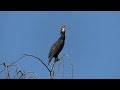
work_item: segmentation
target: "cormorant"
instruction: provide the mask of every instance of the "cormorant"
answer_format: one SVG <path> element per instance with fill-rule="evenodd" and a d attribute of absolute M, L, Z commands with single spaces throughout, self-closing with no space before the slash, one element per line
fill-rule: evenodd
<path fill-rule="evenodd" d="M 61 29 L 60 33 L 61 35 L 59 39 L 54 43 L 49 52 L 49 57 L 48 55 L 49 60 L 48 61 L 48 65 L 49 65 L 53 57 L 55 58 L 55 62 L 58 61 L 58 56 L 62 49 L 63 49 L 65 41 L 65 26 L 62 26 Z"/>

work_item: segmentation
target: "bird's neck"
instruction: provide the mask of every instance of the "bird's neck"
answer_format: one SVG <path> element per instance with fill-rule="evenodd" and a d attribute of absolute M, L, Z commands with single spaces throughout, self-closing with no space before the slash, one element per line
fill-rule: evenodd
<path fill-rule="evenodd" d="M 65 40 L 65 34 L 61 34 L 61 37 L 59 37 L 63 40 Z"/>

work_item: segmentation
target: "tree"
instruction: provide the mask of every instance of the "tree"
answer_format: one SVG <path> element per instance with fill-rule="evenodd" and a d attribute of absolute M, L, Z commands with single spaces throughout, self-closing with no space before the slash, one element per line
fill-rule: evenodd
<path fill-rule="evenodd" d="M 27 79 L 26 76 L 28 75 L 29 80 L 30 79 L 34 78 L 35 79 L 40 79 L 39 75 L 36 73 L 31 71 L 27 71 L 26 73 L 26 70 L 22 70 L 19 66 L 20 61 L 24 59 L 22 58 L 29 57 L 35 58 L 35 59 L 40 61 L 40 63 L 42 63 L 48 72 L 50 77 L 50 79 L 55 79 L 54 76 L 54 72 L 55 74 L 54 69 L 54 65 L 59 61 L 62 61 L 63 63 L 63 67 L 62 65 L 63 69 L 63 73 L 62 71 L 63 75 L 63 79 L 64 77 L 64 58 L 63 60 L 64 56 L 67 56 L 68 60 L 69 58 L 67 54 L 63 54 L 58 60 L 58 61 L 54 62 L 51 68 L 48 67 L 40 58 L 33 55 L 23 54 L 22 54 L 20 58 L 14 62 L 13 62 L 10 64 L 9 64 L 5 62 L 0 64 L 0 69 L 3 69 L 1 70 L 0 71 L 0 75 L 2 73 L 6 73 L 6 77 L 3 78 L 6 79 Z M 15 68 L 14 73 L 15 73 L 13 78 L 9 75 L 11 75 L 11 68 Z M 71 66 L 72 70 L 72 79 L 73 77 L 73 66 L 71 63 L 72 68 Z"/>

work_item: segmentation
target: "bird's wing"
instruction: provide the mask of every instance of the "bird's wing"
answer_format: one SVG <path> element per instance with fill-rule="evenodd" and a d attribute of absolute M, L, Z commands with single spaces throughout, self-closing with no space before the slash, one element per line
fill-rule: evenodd
<path fill-rule="evenodd" d="M 53 45 L 50 50 L 49 57 L 51 56 L 52 58 L 55 54 L 58 55 L 62 49 L 64 45 L 64 44 L 63 40 L 59 39 L 53 44 Z"/>
<path fill-rule="evenodd" d="M 54 54 L 53 51 L 54 53 L 57 46 L 57 42 L 55 42 L 51 48 L 49 53 L 49 57 L 52 56 L 52 57 L 54 56 L 50 54 Z"/>
<path fill-rule="evenodd" d="M 53 53 L 55 48 L 55 46 L 53 45 L 50 50 L 49 52 L 48 59 L 49 57 L 48 64 L 49 65 L 54 55 Z"/>
<path fill-rule="evenodd" d="M 64 41 L 61 39 L 59 39 L 57 44 L 56 47 L 57 45 L 56 49 L 57 49 L 55 53 L 58 55 L 61 51 L 64 45 Z"/>

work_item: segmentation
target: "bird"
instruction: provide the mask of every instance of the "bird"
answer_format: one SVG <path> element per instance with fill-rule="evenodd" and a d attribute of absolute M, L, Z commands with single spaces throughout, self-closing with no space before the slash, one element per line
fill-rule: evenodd
<path fill-rule="evenodd" d="M 59 60 L 58 57 L 59 54 L 63 48 L 65 43 L 65 30 L 66 28 L 64 24 L 61 28 L 60 33 L 61 35 L 59 39 L 54 43 L 50 49 L 48 57 L 49 58 L 48 62 L 48 66 L 49 65 L 53 57 L 54 58 L 55 58 L 54 62 L 58 61 Z"/>

